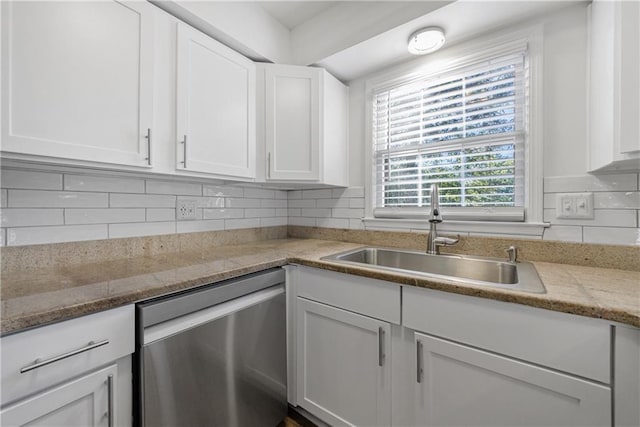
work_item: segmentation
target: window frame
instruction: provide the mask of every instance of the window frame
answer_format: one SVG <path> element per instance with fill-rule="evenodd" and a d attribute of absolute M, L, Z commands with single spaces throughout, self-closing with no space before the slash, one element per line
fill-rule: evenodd
<path fill-rule="evenodd" d="M 366 157 L 365 210 L 364 226 L 368 229 L 426 229 L 427 208 L 406 209 L 408 216 L 395 218 L 378 218 L 374 216 L 375 202 L 375 171 L 373 147 L 373 106 L 374 92 L 420 79 L 427 75 L 434 76 L 472 65 L 490 57 L 497 57 L 516 50 L 521 46 L 526 45 L 528 54 L 529 73 L 524 84 L 529 86 L 528 111 L 525 111 L 526 137 L 524 145 L 525 166 L 524 183 L 524 222 L 502 222 L 499 214 L 490 208 L 477 209 L 477 216 L 472 213 L 459 220 L 452 219 L 447 221 L 447 208 L 442 209 L 445 220 L 443 230 L 494 233 L 542 235 L 543 228 L 548 225 L 542 222 L 543 214 L 542 123 L 542 100 L 543 86 L 542 71 L 543 25 L 539 24 L 514 31 L 506 31 L 474 39 L 410 61 L 383 71 L 365 81 L 365 153 Z"/>

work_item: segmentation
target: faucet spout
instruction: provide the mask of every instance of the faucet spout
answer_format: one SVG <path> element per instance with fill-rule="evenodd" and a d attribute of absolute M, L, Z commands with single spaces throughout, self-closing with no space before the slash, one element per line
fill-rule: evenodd
<path fill-rule="evenodd" d="M 430 212 L 430 216 L 429 223 L 438 223 L 442 222 L 442 218 L 440 212 L 439 196 L 438 185 L 436 184 L 432 184 L 430 192 L 430 201 L 431 205 Z"/>
<path fill-rule="evenodd" d="M 432 184 L 431 188 L 430 197 L 431 207 L 429 220 L 429 232 L 427 242 L 427 248 L 426 252 L 429 254 L 440 254 L 439 250 L 440 246 L 447 246 L 454 245 L 459 242 L 459 237 L 455 239 L 443 237 L 439 237 L 437 231 L 437 224 L 442 223 L 443 221 L 440 211 L 438 187 L 437 184 Z"/>

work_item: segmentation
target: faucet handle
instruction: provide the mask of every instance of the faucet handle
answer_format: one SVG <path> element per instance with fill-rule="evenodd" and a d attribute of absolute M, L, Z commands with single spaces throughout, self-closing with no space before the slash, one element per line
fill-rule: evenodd
<path fill-rule="evenodd" d="M 514 263 L 518 262 L 517 261 L 517 257 L 518 253 L 517 247 L 513 246 L 510 246 L 509 248 L 504 251 L 508 254 L 509 262 Z"/>
<path fill-rule="evenodd" d="M 438 246 L 452 246 L 458 243 L 460 239 L 460 235 L 458 234 L 456 238 L 451 238 L 442 236 L 438 236 L 434 241 L 434 243 Z"/>

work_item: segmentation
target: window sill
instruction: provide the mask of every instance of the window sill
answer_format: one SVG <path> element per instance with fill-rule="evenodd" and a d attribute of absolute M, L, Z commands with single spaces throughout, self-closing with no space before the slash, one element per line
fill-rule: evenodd
<path fill-rule="evenodd" d="M 547 223 L 516 222 L 476 221 L 464 221 L 446 220 L 442 223 L 438 224 L 438 231 L 445 233 L 454 233 L 466 235 L 476 235 L 502 237 L 507 236 L 516 236 L 521 238 L 538 239 L 542 239 L 544 229 L 551 225 Z M 393 230 L 414 231 L 428 231 L 429 225 L 428 220 L 406 219 L 368 218 L 363 218 L 363 225 L 366 230 L 385 230 L 389 231 Z"/>

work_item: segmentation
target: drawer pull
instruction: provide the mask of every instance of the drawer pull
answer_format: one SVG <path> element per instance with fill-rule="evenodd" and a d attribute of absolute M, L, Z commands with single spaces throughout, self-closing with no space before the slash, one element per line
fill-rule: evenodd
<path fill-rule="evenodd" d="M 44 360 L 37 359 L 33 364 L 26 366 L 20 369 L 20 373 L 25 373 L 30 371 L 73 356 L 108 344 L 110 340 L 106 339 L 98 342 L 91 341 L 85 346 L 81 348 Z"/>

